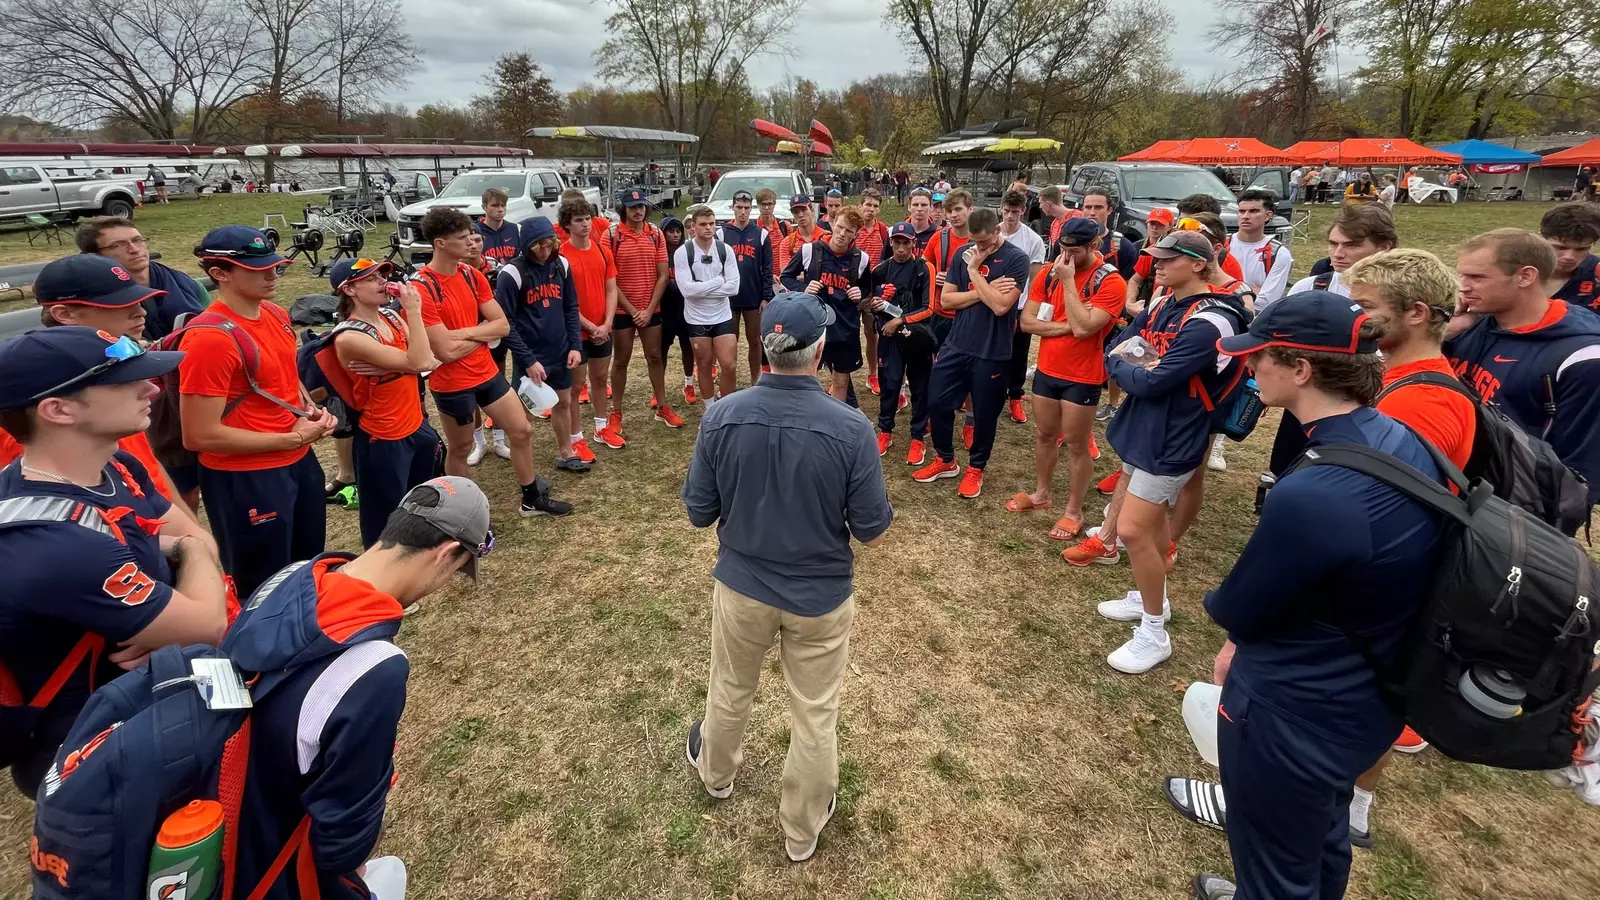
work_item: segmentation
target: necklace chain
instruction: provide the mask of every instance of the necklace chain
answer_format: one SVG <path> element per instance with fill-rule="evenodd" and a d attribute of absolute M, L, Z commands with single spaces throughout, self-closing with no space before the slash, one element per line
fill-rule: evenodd
<path fill-rule="evenodd" d="M 24 460 L 20 465 L 23 472 L 41 476 L 68 485 L 80 488 L 100 497 L 114 497 L 117 493 L 115 483 L 111 485 L 109 492 L 104 492 L 97 490 L 98 484 L 93 487 L 81 484 L 69 478 L 58 473 L 29 466 Z M 108 479 L 102 468 L 102 483 Z"/>

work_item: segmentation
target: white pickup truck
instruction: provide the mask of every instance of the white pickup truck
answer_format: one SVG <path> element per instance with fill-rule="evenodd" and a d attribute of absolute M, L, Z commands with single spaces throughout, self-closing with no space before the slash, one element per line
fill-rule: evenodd
<path fill-rule="evenodd" d="M 483 214 L 481 196 L 486 189 L 499 188 L 508 193 L 507 221 L 518 223 L 533 216 L 541 216 L 555 222 L 562 192 L 579 185 L 569 182 L 563 174 L 552 168 L 505 168 L 466 171 L 455 177 L 437 197 L 412 204 L 401 209 L 397 229 L 401 251 L 407 262 L 419 265 L 432 258 L 432 245 L 421 238 L 420 221 L 429 210 L 440 207 L 456 208 L 475 220 Z M 603 215 L 605 211 L 600 189 L 592 187 L 582 187 L 585 196 Z"/>
<path fill-rule="evenodd" d="M 135 178 L 52 173 L 48 167 L 29 163 L 10 163 L 0 160 L 0 220 L 17 219 L 27 215 L 67 213 L 74 217 L 96 215 L 132 217 L 140 196 L 140 185 Z"/>

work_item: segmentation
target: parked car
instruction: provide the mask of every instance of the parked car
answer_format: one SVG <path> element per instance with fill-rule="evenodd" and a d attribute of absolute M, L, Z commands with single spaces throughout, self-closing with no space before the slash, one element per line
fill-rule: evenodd
<path fill-rule="evenodd" d="M 32 163 L 0 163 L 0 220 L 16 219 L 33 214 L 80 216 L 103 215 L 131 218 L 139 201 L 141 187 L 137 179 L 126 177 L 71 175 Z"/>
<path fill-rule="evenodd" d="M 429 210 L 439 207 L 454 207 L 475 219 L 483 214 L 481 196 L 488 188 L 500 188 L 509 195 L 506 220 L 517 223 L 535 216 L 556 220 L 561 194 L 570 187 L 580 187 L 554 168 L 504 168 L 468 170 L 457 176 L 435 197 L 411 204 L 399 210 L 397 232 L 404 260 L 414 265 L 425 264 L 432 257 L 432 245 L 421 238 L 420 225 L 422 218 Z M 586 198 L 598 209 L 603 204 L 599 188 L 581 187 Z"/>
<path fill-rule="evenodd" d="M 777 218 L 791 220 L 790 200 L 797 195 L 812 195 L 810 180 L 801 171 L 786 169 L 761 168 L 736 170 L 722 174 L 703 202 L 711 207 L 719 222 L 732 221 L 732 196 L 739 191 L 747 191 L 753 195 L 762 188 L 772 189 L 778 196 L 774 214 Z"/>
<path fill-rule="evenodd" d="M 1104 187 L 1111 193 L 1112 209 L 1109 226 L 1131 240 L 1144 240 L 1148 214 L 1156 207 L 1175 208 L 1179 200 L 1196 193 L 1207 194 L 1216 198 L 1222 206 L 1221 218 L 1230 233 L 1237 231 L 1237 201 L 1233 191 L 1212 173 L 1196 166 L 1168 163 L 1095 162 L 1083 165 L 1076 171 L 1070 185 L 1062 185 L 1066 205 L 1076 208 L 1081 206 L 1086 191 L 1093 187 Z M 1273 191 L 1277 201 L 1274 217 L 1266 225 L 1266 232 L 1287 243 L 1290 236 L 1292 207 L 1280 193 Z M 1263 180 L 1259 175 L 1251 186 Z"/>

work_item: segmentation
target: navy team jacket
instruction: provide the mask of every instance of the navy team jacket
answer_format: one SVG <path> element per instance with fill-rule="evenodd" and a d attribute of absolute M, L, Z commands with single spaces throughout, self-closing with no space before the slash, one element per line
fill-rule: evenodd
<path fill-rule="evenodd" d="M 730 307 L 735 310 L 756 309 L 773 296 L 773 261 L 772 248 L 767 231 L 752 219 L 742 230 L 730 222 L 721 226 L 721 237 L 737 258 L 740 271 L 740 289 L 730 300 Z"/>
<path fill-rule="evenodd" d="M 567 352 L 580 350 L 581 333 L 576 289 L 567 261 L 556 252 L 542 265 L 535 262 L 530 252 L 531 242 L 526 242 L 515 262 L 503 268 L 496 282 L 496 298 L 510 322 L 511 328 L 505 340 L 511 349 L 516 373 L 520 373 L 537 361 L 548 369 L 554 366 L 565 367 Z"/>

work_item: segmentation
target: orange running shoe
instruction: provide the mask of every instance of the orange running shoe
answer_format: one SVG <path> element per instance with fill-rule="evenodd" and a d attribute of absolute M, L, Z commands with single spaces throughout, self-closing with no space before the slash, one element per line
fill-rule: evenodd
<path fill-rule="evenodd" d="M 1393 745 L 1394 751 L 1410 754 L 1419 753 L 1428 747 L 1428 742 L 1409 726 L 1405 726 L 1400 736 Z"/>
<path fill-rule="evenodd" d="M 975 430 L 973 425 L 968 424 L 963 426 L 962 431 L 962 440 L 965 449 L 970 450 L 973 443 Z"/>
<path fill-rule="evenodd" d="M 612 388 L 608 383 L 606 391 L 607 399 L 611 399 L 613 392 Z"/>
<path fill-rule="evenodd" d="M 657 409 L 659 405 L 659 401 L 653 396 L 652 396 L 649 402 L 649 408 L 653 410 Z"/>
<path fill-rule="evenodd" d="M 587 382 L 585 382 L 580 386 L 579 399 L 580 404 L 586 404 L 590 403 L 590 397 L 589 386 Z"/>
<path fill-rule="evenodd" d="M 626 445 L 626 441 L 620 434 L 609 427 L 595 430 L 595 438 L 610 449 L 623 449 Z"/>
<path fill-rule="evenodd" d="M 936 458 L 935 460 L 913 473 L 913 480 L 922 483 L 930 483 L 940 479 L 957 477 L 961 470 L 961 466 L 953 461 L 946 462 Z"/>
<path fill-rule="evenodd" d="M 683 395 L 686 405 L 693 405 L 697 403 L 698 399 L 695 386 L 692 384 L 685 384 L 683 391 Z"/>
<path fill-rule="evenodd" d="M 582 462 L 591 464 L 595 462 L 597 458 L 586 439 L 581 438 L 572 443 L 572 449 L 577 458 Z"/>
<path fill-rule="evenodd" d="M 876 374 L 872 374 L 867 377 L 867 384 L 870 391 L 875 395 L 880 394 L 880 382 L 878 377 Z"/>
<path fill-rule="evenodd" d="M 926 462 L 926 445 L 923 439 L 913 438 L 910 442 L 906 459 L 906 464 L 914 466 L 923 466 Z"/>
<path fill-rule="evenodd" d="M 879 455 L 881 457 L 885 456 L 887 451 L 892 444 L 892 432 L 880 432 L 877 437 L 877 443 Z"/>
<path fill-rule="evenodd" d="M 1089 453 L 1092 460 L 1098 460 L 1101 456 L 1101 451 L 1092 433 L 1089 437 Z"/>
<path fill-rule="evenodd" d="M 1120 561 L 1120 552 L 1114 547 L 1107 547 L 1098 536 L 1091 536 L 1078 544 L 1064 549 L 1061 554 L 1063 560 L 1074 566 L 1083 567 L 1093 564 L 1114 565 Z"/>
<path fill-rule="evenodd" d="M 975 499 L 981 494 L 983 483 L 983 470 L 969 465 L 958 489 L 959 496 L 968 499 Z"/>
<path fill-rule="evenodd" d="M 1173 571 L 1178 553 L 1178 546 L 1176 542 L 1170 542 L 1165 557 L 1165 566 L 1166 572 L 1170 574 Z"/>
<path fill-rule="evenodd" d="M 1108 496 L 1112 495 L 1115 491 L 1121 473 L 1120 469 L 1113 472 L 1097 483 L 1097 490 L 1100 494 Z"/>
<path fill-rule="evenodd" d="M 655 413 L 655 419 L 674 429 L 683 427 L 685 421 L 669 406 L 659 406 Z"/>
<path fill-rule="evenodd" d="M 622 414 L 620 410 L 613 409 L 607 414 L 606 428 L 621 436 L 622 433 Z"/>
<path fill-rule="evenodd" d="M 1019 424 L 1025 424 L 1028 420 L 1027 414 L 1023 406 L 1023 401 L 1019 398 L 1009 400 L 1008 405 L 1009 414 L 1012 420 Z"/>

